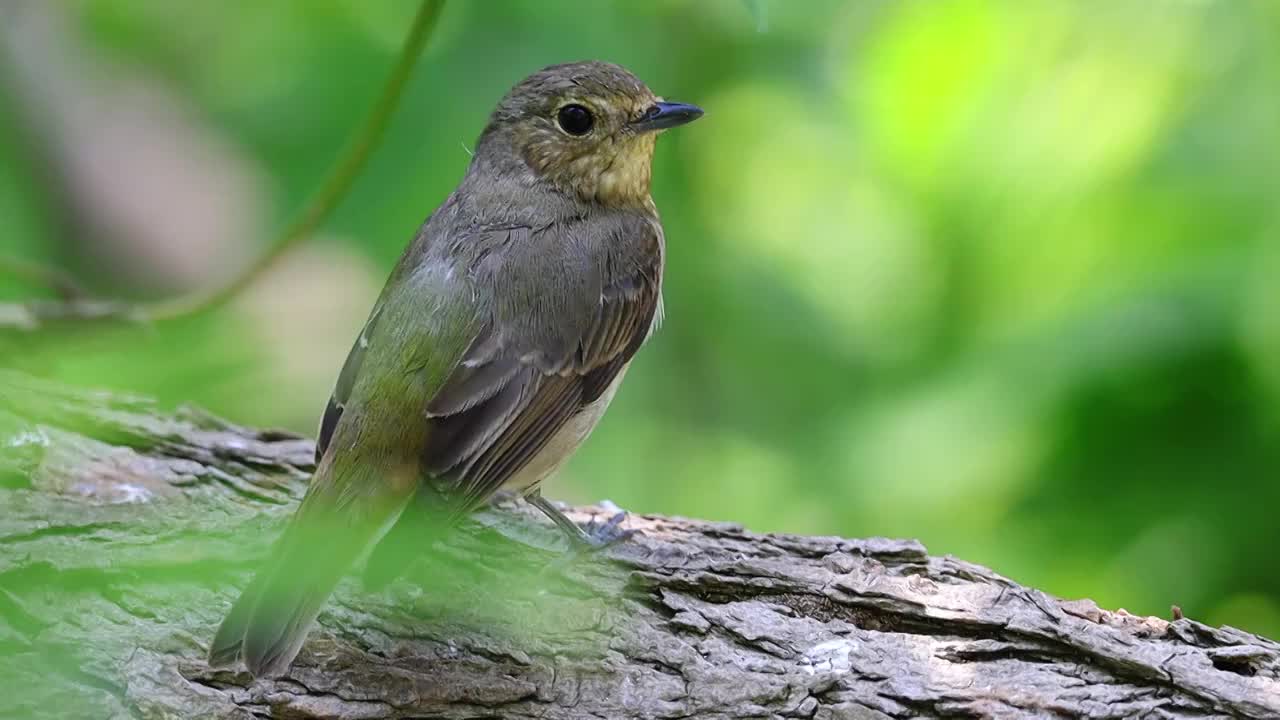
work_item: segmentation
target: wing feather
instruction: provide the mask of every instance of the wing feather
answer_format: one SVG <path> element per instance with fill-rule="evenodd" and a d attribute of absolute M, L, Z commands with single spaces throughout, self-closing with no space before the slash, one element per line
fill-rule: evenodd
<path fill-rule="evenodd" d="M 536 334 L 511 321 L 504 325 L 496 318 L 474 342 L 462 362 L 429 405 L 428 411 L 433 417 L 425 465 L 434 473 L 437 487 L 457 497 L 457 512 L 468 512 L 484 502 L 540 452 L 574 415 L 599 398 L 610 386 L 647 337 L 659 306 L 662 253 L 660 231 L 647 223 L 639 230 L 648 236 L 626 238 L 639 249 L 621 263 L 609 258 L 599 266 L 596 285 L 579 288 L 581 308 L 566 307 L 565 298 L 531 297 L 537 313 L 552 317 L 557 312 L 574 313 L 585 319 L 572 336 L 562 332 Z"/>
<path fill-rule="evenodd" d="M 372 311 L 348 355 L 341 370 L 333 392 L 328 402 L 321 421 L 315 449 L 315 464 L 319 466 L 348 403 L 381 311 L 381 304 L 377 304 Z"/>

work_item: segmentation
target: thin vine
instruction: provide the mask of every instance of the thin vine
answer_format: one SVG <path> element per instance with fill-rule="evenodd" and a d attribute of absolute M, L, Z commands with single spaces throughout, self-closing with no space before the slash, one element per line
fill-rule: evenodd
<path fill-rule="evenodd" d="M 268 248 L 254 263 L 223 286 L 132 308 L 126 313 L 86 314 L 83 320 L 126 319 L 131 321 L 160 322 L 182 318 L 218 308 L 237 295 L 275 265 L 283 255 L 313 234 L 342 201 L 383 137 L 416 63 L 437 25 L 446 0 L 422 0 L 400 50 L 397 61 L 370 111 L 337 158 L 322 184 L 296 219 L 275 237 Z M 64 271 L 23 260 L 0 257 L 0 271 L 48 286 L 68 301 L 84 299 L 79 287 Z"/>

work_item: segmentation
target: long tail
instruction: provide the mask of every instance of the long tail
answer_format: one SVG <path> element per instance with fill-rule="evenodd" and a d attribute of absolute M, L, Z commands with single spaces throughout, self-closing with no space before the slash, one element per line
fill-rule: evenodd
<path fill-rule="evenodd" d="M 407 503 L 413 485 L 384 478 L 370 479 L 371 483 L 357 486 L 329 481 L 334 475 L 322 465 L 294 518 L 276 546 L 273 556 L 238 599 L 217 632 L 210 648 L 209 665 L 215 667 L 232 665 L 238 657 L 255 677 L 275 677 L 285 673 L 298 653 L 323 604 L 346 571 L 388 530 Z"/>

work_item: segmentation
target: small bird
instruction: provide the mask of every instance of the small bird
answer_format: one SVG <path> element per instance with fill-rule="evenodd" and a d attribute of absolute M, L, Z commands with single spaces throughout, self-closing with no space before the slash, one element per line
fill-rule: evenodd
<path fill-rule="evenodd" d="M 316 449 L 317 467 L 308 490 L 268 561 L 233 606 L 210 647 L 210 666 L 226 666 L 241 658 L 254 676 L 278 676 L 288 671 L 321 607 L 343 575 L 367 554 L 366 580 L 393 578 L 412 553 L 501 490 L 518 492 L 581 544 L 608 541 L 582 530 L 539 494 L 540 483 L 562 466 L 600 421 L 635 355 L 661 321 L 664 235 L 650 191 L 652 157 L 659 132 L 695 120 L 704 113 L 694 105 L 664 101 L 618 64 L 590 61 L 546 67 L 517 84 L 492 112 L 460 185 L 424 223 L 391 274 L 342 369 L 322 420 Z"/>

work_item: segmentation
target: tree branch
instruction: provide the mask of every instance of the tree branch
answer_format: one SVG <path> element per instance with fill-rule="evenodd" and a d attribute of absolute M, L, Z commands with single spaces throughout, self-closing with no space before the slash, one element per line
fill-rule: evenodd
<path fill-rule="evenodd" d="M 930 557 L 917 541 L 754 534 L 736 525 L 637 515 L 628 521 L 640 534 L 595 559 L 567 561 L 556 529 L 519 506 L 495 507 L 428 548 L 406 578 L 381 591 L 365 591 L 354 580 L 340 586 L 287 678 L 255 681 L 242 671 L 209 670 L 202 659 L 214 629 L 304 489 L 312 443 L 288 434 L 240 427 L 190 409 L 165 414 L 145 400 L 78 391 L 0 370 L 0 652 L 1 716 L 246 718 L 258 716 L 345 718 L 637 718 L 1196 717 L 1280 717 L 1280 644 L 1241 631 L 1102 610 L 1090 601 L 1063 601 L 958 559 Z M 582 507 L 571 512 L 580 520 L 605 510 Z"/>

